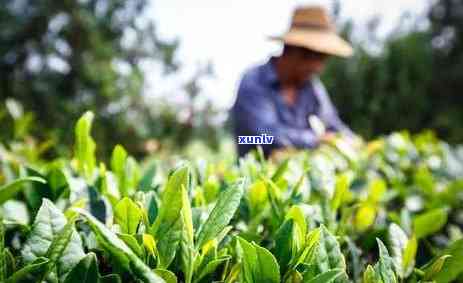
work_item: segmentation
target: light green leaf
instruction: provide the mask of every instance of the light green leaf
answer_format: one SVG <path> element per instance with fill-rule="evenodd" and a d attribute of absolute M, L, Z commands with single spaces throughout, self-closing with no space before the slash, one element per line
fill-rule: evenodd
<path fill-rule="evenodd" d="M 126 234 L 117 234 L 118 237 L 123 240 L 136 255 L 141 258 L 144 256 L 144 251 L 142 247 L 138 242 L 134 235 Z"/>
<path fill-rule="evenodd" d="M 363 283 L 382 283 L 382 281 L 380 277 L 371 265 L 368 265 L 363 275 Z"/>
<path fill-rule="evenodd" d="M 133 202 L 132 200 L 127 197 L 125 197 L 118 202 L 115 208 L 114 213 L 114 218 L 115 222 L 119 225 L 121 232 L 127 234 L 134 234 L 137 232 L 137 228 L 139 224 L 142 219 L 142 212 L 138 205 Z"/>
<path fill-rule="evenodd" d="M 368 203 L 363 203 L 357 210 L 355 213 L 354 218 L 354 226 L 358 231 L 362 232 L 366 230 L 372 225 L 373 225 L 376 217 L 376 208 L 377 207 L 372 204 Z"/>
<path fill-rule="evenodd" d="M 435 209 L 430 211 L 429 211 L 419 215 L 415 218 L 413 222 L 413 226 L 414 232 L 417 238 L 418 239 L 423 238 L 436 232 L 442 229 L 447 222 L 447 213 L 445 209 Z"/>
<path fill-rule="evenodd" d="M 417 251 L 418 245 L 417 238 L 413 235 L 408 241 L 405 247 L 405 249 L 403 255 L 403 259 L 402 266 L 404 271 L 404 275 L 405 277 L 411 274 L 415 265 L 415 259 Z"/>
<path fill-rule="evenodd" d="M 182 185 L 181 189 L 182 205 L 182 209 L 181 214 L 183 225 L 182 229 L 181 250 L 182 271 L 184 272 L 185 278 L 185 282 L 190 283 L 192 279 L 193 273 L 193 267 L 195 258 L 194 241 L 194 235 L 192 219 L 192 213 L 190 203 L 187 192 L 185 186 Z"/>
<path fill-rule="evenodd" d="M 285 279 L 284 283 L 299 283 L 303 282 L 303 277 L 299 271 L 293 269 L 288 271 L 287 275 L 285 275 Z"/>
<path fill-rule="evenodd" d="M 280 276 L 279 267 L 277 262 L 274 256 L 267 250 L 255 244 L 250 244 L 245 240 L 239 237 L 237 237 L 240 248 L 241 247 L 243 266 L 242 264 L 242 269 L 244 282 L 251 283 L 255 282 L 259 282 L 280 283 Z"/>
<path fill-rule="evenodd" d="M 256 251 L 259 270 L 258 282 L 267 282 L 271 283 L 273 282 L 277 283 L 280 282 L 280 277 L 279 266 L 274 256 L 266 249 L 255 244 L 254 245 Z"/>
<path fill-rule="evenodd" d="M 344 271 L 343 269 L 332 269 L 318 275 L 310 280 L 304 281 L 304 283 L 329 283 L 334 281 L 334 280 L 342 275 L 343 275 Z"/>
<path fill-rule="evenodd" d="M 335 192 L 333 198 L 331 201 L 331 207 L 333 211 L 335 211 L 339 208 L 343 201 L 349 189 L 349 188 L 351 181 L 350 175 L 346 173 L 344 173 L 337 176 L 336 175 Z"/>
<path fill-rule="evenodd" d="M 213 239 L 226 227 L 232 218 L 235 212 L 239 205 L 241 198 L 243 194 L 243 186 L 244 182 L 238 182 L 225 191 L 221 192 L 219 196 L 216 204 L 203 226 L 202 226 L 198 236 L 197 243 L 197 247 L 201 248 L 204 244 Z"/>
<path fill-rule="evenodd" d="M 93 113 L 89 111 L 85 112 L 78 121 L 75 127 L 75 157 L 77 161 L 79 173 L 85 177 L 88 182 L 92 177 L 96 162 L 95 153 L 96 145 L 94 141 L 91 136 L 91 128 L 94 117 Z"/>
<path fill-rule="evenodd" d="M 117 144 L 114 149 L 111 156 L 111 169 L 114 173 L 117 179 L 118 187 L 121 196 L 128 196 L 128 192 L 127 181 L 128 176 L 126 176 L 126 167 L 128 154 L 122 145 Z"/>
<path fill-rule="evenodd" d="M 289 163 L 289 159 L 285 159 L 278 167 L 274 174 L 272 175 L 271 180 L 276 183 L 280 180 L 288 169 Z"/>
<path fill-rule="evenodd" d="M 38 257 L 47 257 L 52 250 L 48 250 L 51 248 L 53 239 L 60 239 L 56 238 L 66 225 L 67 220 L 63 213 L 59 209 L 55 207 L 53 203 L 47 199 L 44 199 L 35 219 L 32 230 L 25 243 L 21 252 L 25 264 L 34 262 Z M 71 227 L 72 232 L 69 240 L 57 263 L 57 276 L 62 279 L 66 276 L 69 271 L 85 256 L 82 246 L 82 242 L 80 237 L 73 227 Z M 56 258 L 51 260 L 53 263 Z"/>
<path fill-rule="evenodd" d="M 0 205 L 12 198 L 23 189 L 25 188 L 22 184 L 29 182 L 37 182 L 45 184 L 46 180 L 42 178 L 38 177 L 34 177 L 30 176 L 32 177 L 27 177 L 21 178 L 0 187 Z"/>
<path fill-rule="evenodd" d="M 463 273 L 463 239 L 460 239 L 451 244 L 451 245 L 442 252 L 440 257 L 434 262 L 436 262 L 440 259 L 444 262 L 443 266 L 440 271 L 436 274 L 431 277 L 438 283 L 442 283 L 453 282 L 459 275 Z M 431 272 L 431 268 L 426 268 L 424 272 Z M 447 255 L 452 257 L 447 257 L 443 259 L 440 258 Z"/>
<path fill-rule="evenodd" d="M 305 237 L 307 233 L 307 224 L 305 218 L 305 216 L 300 206 L 294 205 L 289 210 L 286 215 L 286 219 L 293 219 L 295 224 L 298 226 L 299 237 L 301 245 L 305 245 Z"/>
<path fill-rule="evenodd" d="M 162 194 L 162 204 L 160 208 L 159 213 L 152 228 L 152 234 L 157 238 L 162 235 L 174 225 L 179 219 L 182 208 L 182 203 L 181 190 L 182 184 L 186 189 L 188 186 L 190 170 L 188 166 L 182 166 L 173 172 L 169 178 Z"/>
<path fill-rule="evenodd" d="M 167 283 L 178 283 L 177 278 L 174 273 L 170 271 L 165 269 L 158 268 L 154 270 L 155 273 L 163 279 Z"/>
<path fill-rule="evenodd" d="M 436 276 L 442 269 L 446 260 L 449 258 L 451 258 L 451 255 L 444 255 L 435 260 L 434 263 L 429 266 L 430 267 L 425 270 L 424 278 L 423 279 L 427 281 L 429 281 L 433 280 Z"/>

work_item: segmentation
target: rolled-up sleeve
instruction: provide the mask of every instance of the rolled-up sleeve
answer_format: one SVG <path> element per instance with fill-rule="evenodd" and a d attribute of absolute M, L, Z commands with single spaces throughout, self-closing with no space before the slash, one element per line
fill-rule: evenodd
<path fill-rule="evenodd" d="M 289 147 L 305 148 L 317 146 L 319 142 L 318 137 L 309 129 L 304 129 L 293 127 L 293 126 L 281 123 L 278 117 L 277 111 L 273 102 L 269 96 L 266 89 L 260 86 L 252 80 L 244 78 L 241 83 L 238 91 L 238 95 L 234 106 L 232 112 L 236 135 L 259 135 L 264 133 L 275 136 L 272 148 Z"/>

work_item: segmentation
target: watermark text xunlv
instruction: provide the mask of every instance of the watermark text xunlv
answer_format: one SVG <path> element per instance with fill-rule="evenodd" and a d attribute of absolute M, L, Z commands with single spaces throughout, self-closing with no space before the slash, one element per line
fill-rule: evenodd
<path fill-rule="evenodd" d="M 272 136 L 265 134 L 263 134 L 259 136 L 238 136 L 238 144 L 273 144 L 274 138 L 274 136 Z"/>

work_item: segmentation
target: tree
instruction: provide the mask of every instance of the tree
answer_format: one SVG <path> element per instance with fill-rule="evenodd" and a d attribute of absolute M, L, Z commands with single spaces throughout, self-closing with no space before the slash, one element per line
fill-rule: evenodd
<path fill-rule="evenodd" d="M 142 13 L 147 6 L 147 0 L 64 0 L 60 1 L 46 0 L 10 0 L 0 5 L 0 24 L 2 28 L 0 32 L 0 101 L 1 105 L 8 98 L 13 98 L 34 114 L 34 134 L 43 137 L 54 136 L 61 143 L 70 144 L 72 136 L 69 126 L 84 110 L 93 110 L 97 115 L 99 128 L 94 131 L 101 145 L 108 148 L 100 148 L 106 152 L 119 140 L 130 140 L 133 130 L 125 122 L 124 114 L 128 106 L 141 95 L 143 83 L 143 73 L 138 64 L 143 60 L 158 60 L 166 72 L 176 71 L 178 65 L 174 60 L 174 55 L 178 42 L 163 42 L 157 36 L 155 26 Z"/>

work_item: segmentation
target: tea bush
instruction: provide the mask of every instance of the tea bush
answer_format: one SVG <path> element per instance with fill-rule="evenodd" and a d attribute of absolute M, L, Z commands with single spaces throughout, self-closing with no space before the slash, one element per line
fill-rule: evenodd
<path fill-rule="evenodd" d="M 463 280 L 463 241 L 461 228 L 463 223 L 463 149 L 449 146 L 429 133 L 413 136 L 403 133 L 395 133 L 383 138 L 353 146 L 340 137 L 314 151 L 283 152 L 266 161 L 259 151 L 235 162 L 226 157 L 216 157 L 213 162 L 203 156 L 171 166 L 167 161 L 139 163 L 121 146 L 115 146 L 109 165 L 98 161 L 95 155 L 96 145 L 91 136 L 93 114 L 87 111 L 76 124 L 74 155 L 71 159 L 63 158 L 48 162 L 16 150 L 17 146 L 8 145 L 0 146 L 0 255 L 0 282 L 195 282 L 384 282 L 452 282 Z"/>

